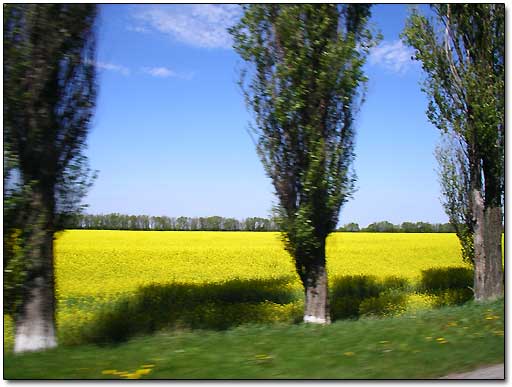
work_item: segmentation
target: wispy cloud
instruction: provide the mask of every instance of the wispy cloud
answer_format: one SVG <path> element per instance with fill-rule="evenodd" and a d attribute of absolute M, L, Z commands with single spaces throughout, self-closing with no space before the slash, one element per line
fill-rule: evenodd
<path fill-rule="evenodd" d="M 93 63 L 88 64 L 92 64 L 98 68 L 101 69 L 117 72 L 125 76 L 127 76 L 131 74 L 130 69 L 124 66 L 105 62 L 97 61 Z"/>
<path fill-rule="evenodd" d="M 169 69 L 165 67 L 144 67 L 143 69 L 142 67 L 142 71 L 152 76 L 157 77 L 168 78 L 166 77 L 176 76 L 176 73 Z"/>
<path fill-rule="evenodd" d="M 414 63 L 411 58 L 415 52 L 412 48 L 405 46 L 401 40 L 397 40 L 392 42 L 385 41 L 372 49 L 369 56 L 369 63 L 373 65 L 378 65 L 390 71 L 401 74 L 405 73 Z"/>
<path fill-rule="evenodd" d="M 195 74 L 191 72 L 189 73 L 179 73 L 172 70 L 166 67 L 160 66 L 162 67 L 142 67 L 141 70 L 144 73 L 153 76 L 153 77 L 166 78 L 172 77 L 187 80 L 191 80 Z"/>
<path fill-rule="evenodd" d="M 232 41 L 231 37 L 227 31 L 227 28 L 235 24 L 239 19 L 242 13 L 240 6 L 233 4 L 187 4 L 185 5 L 172 5 L 136 6 L 133 15 L 134 19 L 137 23 L 137 28 L 142 28 L 155 31 L 166 34 L 177 41 L 197 47 L 230 49 L 232 45 Z"/>

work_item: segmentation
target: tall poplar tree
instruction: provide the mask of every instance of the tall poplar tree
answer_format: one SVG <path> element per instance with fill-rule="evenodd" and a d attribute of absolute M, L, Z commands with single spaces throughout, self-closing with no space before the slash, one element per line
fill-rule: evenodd
<path fill-rule="evenodd" d="M 254 132 L 257 138 L 257 150 L 267 174 L 271 179 L 279 202 L 277 209 L 286 248 L 292 257 L 305 290 L 305 302 L 304 321 L 312 323 L 330 323 L 325 247 L 326 238 L 336 227 L 341 206 L 347 201 L 353 191 L 355 176 L 351 167 L 354 156 L 354 116 L 362 99 L 361 87 L 366 81 L 362 68 L 373 40 L 366 24 L 370 14 L 369 5 L 303 4 L 288 5 L 280 4 L 244 5 L 244 14 L 239 23 L 231 29 L 235 49 L 247 65 L 242 71 L 241 84 L 249 108 L 254 112 L 255 122 Z"/>
<path fill-rule="evenodd" d="M 4 273 L 10 281 L 9 292 L 4 294 L 14 316 L 15 332 L 15 352 L 39 350 L 56 346 L 54 254 L 53 245 L 55 232 L 60 229 L 64 218 L 75 211 L 88 186 L 88 169 L 83 151 L 96 97 L 94 58 L 95 51 L 94 26 L 96 8 L 95 4 L 5 4 L 4 9 L 4 182 L 4 200 L 7 222 L 4 226 L 4 252 L 8 253 L 4 261 Z"/>
<path fill-rule="evenodd" d="M 505 124 L 504 117 L 505 39 L 505 9 L 503 4 L 441 4 L 431 6 L 435 17 L 429 19 L 414 10 L 408 20 L 403 38 L 415 49 L 415 58 L 421 62 L 426 76 L 424 90 L 430 98 L 427 114 L 430 121 L 445 133 L 456 139 L 456 147 L 449 148 L 440 156 L 442 172 L 446 178 L 442 182 L 448 205 L 460 213 L 455 218 L 470 220 L 467 229 L 473 232 L 474 266 L 475 270 L 474 291 L 476 300 L 492 299 L 503 295 L 503 276 L 501 247 L 504 191 Z"/>

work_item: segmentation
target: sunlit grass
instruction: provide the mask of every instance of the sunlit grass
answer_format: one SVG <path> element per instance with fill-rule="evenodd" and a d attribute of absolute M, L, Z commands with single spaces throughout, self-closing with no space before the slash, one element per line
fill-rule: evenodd
<path fill-rule="evenodd" d="M 20 356 L 7 354 L 4 359 L 4 377 L 8 379 L 25 378 L 66 379 L 216 379 L 273 378 L 296 379 L 375 379 L 413 379 L 436 378 L 450 373 L 470 370 L 483 365 L 502 363 L 504 359 L 504 302 L 500 300 L 492 303 L 480 304 L 470 302 L 461 307 L 449 307 L 433 310 L 424 310 L 404 315 L 379 319 L 365 318 L 335 322 L 329 326 L 287 325 L 247 325 L 224 331 L 163 331 L 154 335 L 139 337 L 115 346 L 94 346 L 62 347 L 41 353 L 32 353 Z"/>

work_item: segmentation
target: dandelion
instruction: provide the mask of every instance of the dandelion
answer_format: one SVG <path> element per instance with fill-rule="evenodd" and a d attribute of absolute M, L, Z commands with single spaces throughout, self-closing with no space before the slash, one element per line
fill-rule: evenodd
<path fill-rule="evenodd" d="M 344 352 L 344 355 L 347 356 L 354 356 L 355 354 L 355 353 L 350 351 L 348 352 Z"/>
<path fill-rule="evenodd" d="M 143 369 L 138 369 L 134 372 L 137 373 L 139 375 L 145 375 L 149 374 L 152 370 L 147 368 Z"/>
<path fill-rule="evenodd" d="M 128 373 L 122 377 L 125 377 L 123 378 L 130 379 L 139 379 L 140 377 L 140 375 L 136 373 Z"/>
<path fill-rule="evenodd" d="M 439 338 L 437 338 L 436 341 L 441 344 L 447 343 L 448 342 L 445 338 L 441 337 Z"/>
<path fill-rule="evenodd" d="M 140 366 L 143 368 L 152 368 L 156 366 L 153 364 L 145 364 Z"/>
<path fill-rule="evenodd" d="M 113 369 L 115 370 L 104 370 L 103 369 L 102 374 L 107 375 L 115 375 L 117 372 L 117 370 Z"/>

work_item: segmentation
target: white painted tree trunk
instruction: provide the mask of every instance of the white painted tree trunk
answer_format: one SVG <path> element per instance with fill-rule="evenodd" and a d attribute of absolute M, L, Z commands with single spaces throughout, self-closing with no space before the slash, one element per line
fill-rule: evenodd
<path fill-rule="evenodd" d="M 56 347 L 57 343 L 55 332 L 55 323 L 53 313 L 53 307 L 48 305 L 49 297 L 53 297 L 53 294 L 48 294 L 50 290 L 42 277 L 37 277 L 34 282 L 34 286 L 30 291 L 30 297 L 17 317 L 15 321 L 15 341 L 14 352 L 18 353 L 30 351 L 36 351 Z"/>
<path fill-rule="evenodd" d="M 475 219 L 474 236 L 475 267 L 474 286 L 474 296 L 476 301 L 481 301 L 492 300 L 503 296 L 503 277 L 501 247 L 501 208 L 497 207 L 489 207 L 485 208 L 484 200 L 480 191 L 475 189 L 473 192 L 473 215 Z"/>
<path fill-rule="evenodd" d="M 330 324 L 330 316 L 328 295 L 327 276 L 325 265 L 318 265 L 312 273 L 308 273 L 308 278 L 305 287 L 305 301 L 304 322 L 306 323 L 321 324 Z"/>

